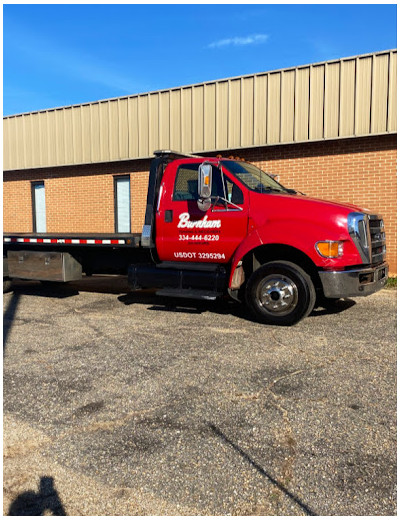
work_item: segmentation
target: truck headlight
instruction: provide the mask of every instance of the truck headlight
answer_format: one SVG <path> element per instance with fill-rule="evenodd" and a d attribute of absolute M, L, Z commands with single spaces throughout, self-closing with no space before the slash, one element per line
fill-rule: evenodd
<path fill-rule="evenodd" d="M 328 258 L 335 258 L 343 256 L 343 241 L 332 241 L 326 240 L 328 241 L 320 241 L 315 244 L 316 251 L 323 257 Z"/>

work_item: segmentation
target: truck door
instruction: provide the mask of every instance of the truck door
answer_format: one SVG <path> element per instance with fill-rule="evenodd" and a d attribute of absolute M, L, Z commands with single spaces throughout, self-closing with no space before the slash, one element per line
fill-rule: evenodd
<path fill-rule="evenodd" d="M 247 193 L 243 190 L 222 170 L 217 165 L 213 166 L 212 185 L 212 206 L 206 211 L 202 211 L 197 207 L 198 191 L 198 169 L 201 162 L 194 162 L 192 158 L 189 162 L 180 161 L 176 164 L 171 163 L 166 169 L 161 187 L 156 220 L 156 245 L 159 258 L 164 261 L 227 263 L 247 233 L 248 207 L 249 202 Z M 229 203 L 223 201 L 224 197 Z"/>

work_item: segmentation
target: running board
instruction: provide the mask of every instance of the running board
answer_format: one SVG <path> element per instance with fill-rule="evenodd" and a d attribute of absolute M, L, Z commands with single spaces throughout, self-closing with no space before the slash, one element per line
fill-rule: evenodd
<path fill-rule="evenodd" d="M 213 301 L 223 294 L 221 293 L 212 291 L 208 291 L 199 289 L 180 289 L 169 288 L 167 289 L 161 289 L 156 292 L 156 295 L 161 296 L 184 298 L 192 299 Z"/>
<path fill-rule="evenodd" d="M 219 265 L 217 269 L 209 270 L 183 269 L 176 269 L 172 268 L 168 265 L 162 268 L 151 264 L 131 264 L 128 270 L 128 282 L 131 288 L 138 289 L 153 288 L 169 292 L 173 290 L 173 296 L 179 296 L 180 292 L 191 295 L 183 297 L 199 297 L 203 299 L 203 296 L 209 297 L 224 293 L 226 290 L 228 276 L 224 267 Z"/>

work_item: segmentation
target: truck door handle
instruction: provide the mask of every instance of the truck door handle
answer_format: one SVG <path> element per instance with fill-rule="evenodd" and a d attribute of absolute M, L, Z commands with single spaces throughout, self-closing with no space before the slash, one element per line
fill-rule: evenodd
<path fill-rule="evenodd" d="M 165 210 L 164 219 L 165 223 L 171 223 L 173 220 L 173 210 Z"/>

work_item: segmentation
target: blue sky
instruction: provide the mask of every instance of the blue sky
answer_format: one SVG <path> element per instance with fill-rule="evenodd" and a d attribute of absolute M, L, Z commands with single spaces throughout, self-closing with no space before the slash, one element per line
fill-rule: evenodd
<path fill-rule="evenodd" d="M 97 100 L 217 79 L 293 66 L 393 48 L 397 46 L 396 5 L 275 5 L 271 4 L 177 5 L 10 5 L 3 5 L 3 111 L 5 115 Z"/>

